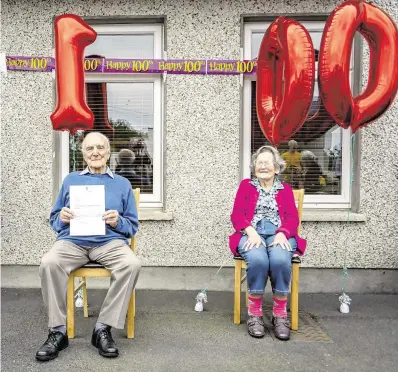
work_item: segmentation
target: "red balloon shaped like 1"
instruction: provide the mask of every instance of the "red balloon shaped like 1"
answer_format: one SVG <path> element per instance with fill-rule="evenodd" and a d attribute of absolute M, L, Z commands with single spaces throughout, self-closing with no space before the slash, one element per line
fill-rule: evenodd
<path fill-rule="evenodd" d="M 332 12 L 326 23 L 321 43 L 319 63 L 319 80 L 320 94 L 326 108 L 337 124 L 347 129 L 351 127 L 353 132 L 379 118 L 391 105 L 396 95 L 398 88 L 398 30 L 392 19 L 383 11 L 377 7 L 361 0 L 351 0 L 343 3 Z M 350 87 L 349 77 L 350 69 L 350 60 L 353 38 L 357 30 L 368 42 L 370 50 L 370 62 L 368 83 L 366 89 L 358 96 L 353 98 Z"/>
<path fill-rule="evenodd" d="M 314 90 L 315 62 L 315 56 L 311 38 L 308 32 L 299 22 L 283 17 L 278 17 L 267 30 L 262 40 L 257 63 L 257 76 L 256 99 L 257 115 L 261 129 L 266 138 L 275 146 L 287 140 L 301 128 L 309 112 Z"/>
<path fill-rule="evenodd" d="M 80 18 L 75 15 L 63 15 L 56 18 L 55 23 L 55 49 L 57 97 L 57 105 L 55 110 L 50 117 L 54 130 L 69 130 L 72 135 L 78 130 L 85 130 L 93 128 L 94 122 L 94 115 L 87 105 L 85 99 L 84 70 L 84 48 L 95 41 L 97 35 L 95 31 Z"/>

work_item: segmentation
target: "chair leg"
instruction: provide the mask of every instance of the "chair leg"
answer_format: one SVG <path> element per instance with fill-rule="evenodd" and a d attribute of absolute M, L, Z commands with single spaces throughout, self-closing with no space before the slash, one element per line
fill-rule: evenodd
<path fill-rule="evenodd" d="M 246 284 L 245 289 L 246 287 L 245 296 L 245 300 L 246 308 L 248 308 L 248 286 L 247 277 L 246 279 Z"/>
<path fill-rule="evenodd" d="M 290 307 L 291 309 L 291 329 L 295 331 L 299 330 L 298 329 L 298 303 L 299 281 L 299 264 L 295 263 L 293 263 L 292 268 L 292 274 L 291 295 Z"/>
<path fill-rule="evenodd" d="M 75 309 L 74 298 L 74 275 L 75 274 L 71 273 L 68 280 L 67 293 L 67 329 L 68 337 L 70 338 L 74 338 L 74 314 Z"/>
<path fill-rule="evenodd" d="M 87 282 L 86 277 L 83 277 L 82 279 L 84 284 L 83 284 L 82 288 L 83 300 L 83 307 L 84 317 L 87 318 L 88 318 L 88 306 L 87 289 Z"/>
<path fill-rule="evenodd" d="M 130 338 L 134 338 L 135 315 L 135 290 L 134 290 L 131 295 L 128 307 L 127 318 L 127 338 L 132 339 Z"/>
<path fill-rule="evenodd" d="M 240 324 L 241 320 L 241 283 L 242 265 L 242 261 L 240 260 L 235 260 L 235 274 L 234 283 L 235 281 L 234 288 L 234 324 Z"/>
<path fill-rule="evenodd" d="M 136 293 L 134 289 L 132 296 L 133 296 L 133 315 L 135 319 L 136 311 Z"/>

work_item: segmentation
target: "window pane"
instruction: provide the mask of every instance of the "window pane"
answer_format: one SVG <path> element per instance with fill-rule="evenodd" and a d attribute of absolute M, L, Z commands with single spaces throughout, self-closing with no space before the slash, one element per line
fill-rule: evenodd
<path fill-rule="evenodd" d="M 262 32 L 254 32 L 252 33 L 251 54 L 251 58 L 253 59 L 257 58 L 264 33 Z M 322 31 L 311 31 L 310 35 L 312 40 L 313 46 L 315 50 L 316 61 L 317 59 L 318 61 L 318 52 L 319 52 L 322 35 Z"/>
<path fill-rule="evenodd" d="M 153 173 L 152 169 L 153 161 L 154 95 L 154 82 L 130 83 L 90 83 L 86 84 L 87 94 L 87 102 L 95 117 L 94 131 L 100 131 L 110 139 L 111 149 L 110 167 L 112 171 L 129 179 L 133 188 L 140 187 L 142 193 L 153 193 Z M 70 166 L 72 172 L 74 162 L 76 170 L 84 169 L 85 165 L 80 151 L 73 152 L 73 145 L 71 141 Z M 79 131 L 76 137 L 77 147 L 79 151 L 85 133 Z"/>
<path fill-rule="evenodd" d="M 296 141 L 298 146 L 297 149 L 293 150 L 293 145 L 289 152 L 288 143 L 284 143 L 278 146 L 278 149 L 287 163 L 287 168 L 281 176 L 284 181 L 288 183 L 294 188 L 305 188 L 306 194 L 326 194 L 341 195 L 342 131 L 341 127 L 337 126 L 320 103 L 319 97 L 314 96 L 314 99 L 308 120 L 304 124 L 302 128 L 291 139 Z M 252 82 L 251 149 L 251 153 L 255 152 L 258 148 L 268 143 L 261 130 L 257 119 L 256 106 L 256 82 Z"/>
<path fill-rule="evenodd" d="M 262 32 L 254 32 L 252 33 L 251 42 L 251 56 L 252 60 L 257 58 L 264 33 Z M 310 31 L 310 36 L 312 41 L 315 52 L 316 64 L 316 72 L 317 74 L 318 64 L 318 57 L 323 31 L 319 30 L 315 31 Z M 354 58 L 354 54 L 352 51 L 351 56 L 351 70 L 353 67 Z"/>
<path fill-rule="evenodd" d="M 99 34 L 95 42 L 87 47 L 85 50 L 85 56 L 97 55 L 106 58 L 117 58 L 121 59 L 125 58 L 138 59 L 154 59 L 154 35 L 152 34 L 108 35 Z"/>
<path fill-rule="evenodd" d="M 254 59 L 258 57 L 258 54 L 262 40 L 264 33 L 262 32 L 254 32 L 252 33 L 251 52 L 251 58 Z"/>

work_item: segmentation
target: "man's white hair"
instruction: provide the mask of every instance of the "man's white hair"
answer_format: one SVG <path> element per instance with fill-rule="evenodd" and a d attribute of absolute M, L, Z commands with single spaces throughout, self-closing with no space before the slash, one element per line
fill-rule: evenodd
<path fill-rule="evenodd" d="M 90 136 L 96 135 L 103 138 L 104 139 L 108 150 L 110 150 L 110 142 L 108 138 L 103 134 L 99 132 L 89 132 L 85 137 L 82 143 L 82 152 L 85 148 L 85 145 L 86 139 Z"/>

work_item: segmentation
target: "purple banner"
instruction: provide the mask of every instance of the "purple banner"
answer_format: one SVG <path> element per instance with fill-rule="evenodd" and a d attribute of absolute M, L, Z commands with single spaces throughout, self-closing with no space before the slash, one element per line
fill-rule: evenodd
<path fill-rule="evenodd" d="M 253 61 L 225 60 L 207 60 L 207 74 L 228 75 L 235 75 L 243 73 L 244 74 L 253 74 L 256 72 L 256 68 L 257 62 Z"/>
<path fill-rule="evenodd" d="M 206 60 L 164 60 L 142 59 L 102 59 L 103 73 L 162 73 L 166 72 L 170 74 L 206 74 Z M 90 69 L 86 72 L 94 72 L 94 70 Z"/>
<path fill-rule="evenodd" d="M 6 62 L 7 70 L 31 71 L 42 72 L 51 72 L 55 67 L 55 62 L 54 58 L 50 57 L 35 57 L 13 56 L 6 56 Z"/>
<path fill-rule="evenodd" d="M 252 75 L 256 73 L 256 68 L 257 62 L 248 60 L 241 61 L 237 60 L 202 60 L 204 59 L 174 60 L 140 59 L 126 59 L 86 58 L 84 61 L 84 68 L 87 73 L 144 73 L 157 74 L 161 73 L 176 74 L 226 75 L 240 75 L 238 74 Z M 55 59 L 51 57 L 37 57 L 7 56 L 6 58 L 7 70 L 32 71 L 49 72 L 55 69 Z"/>

